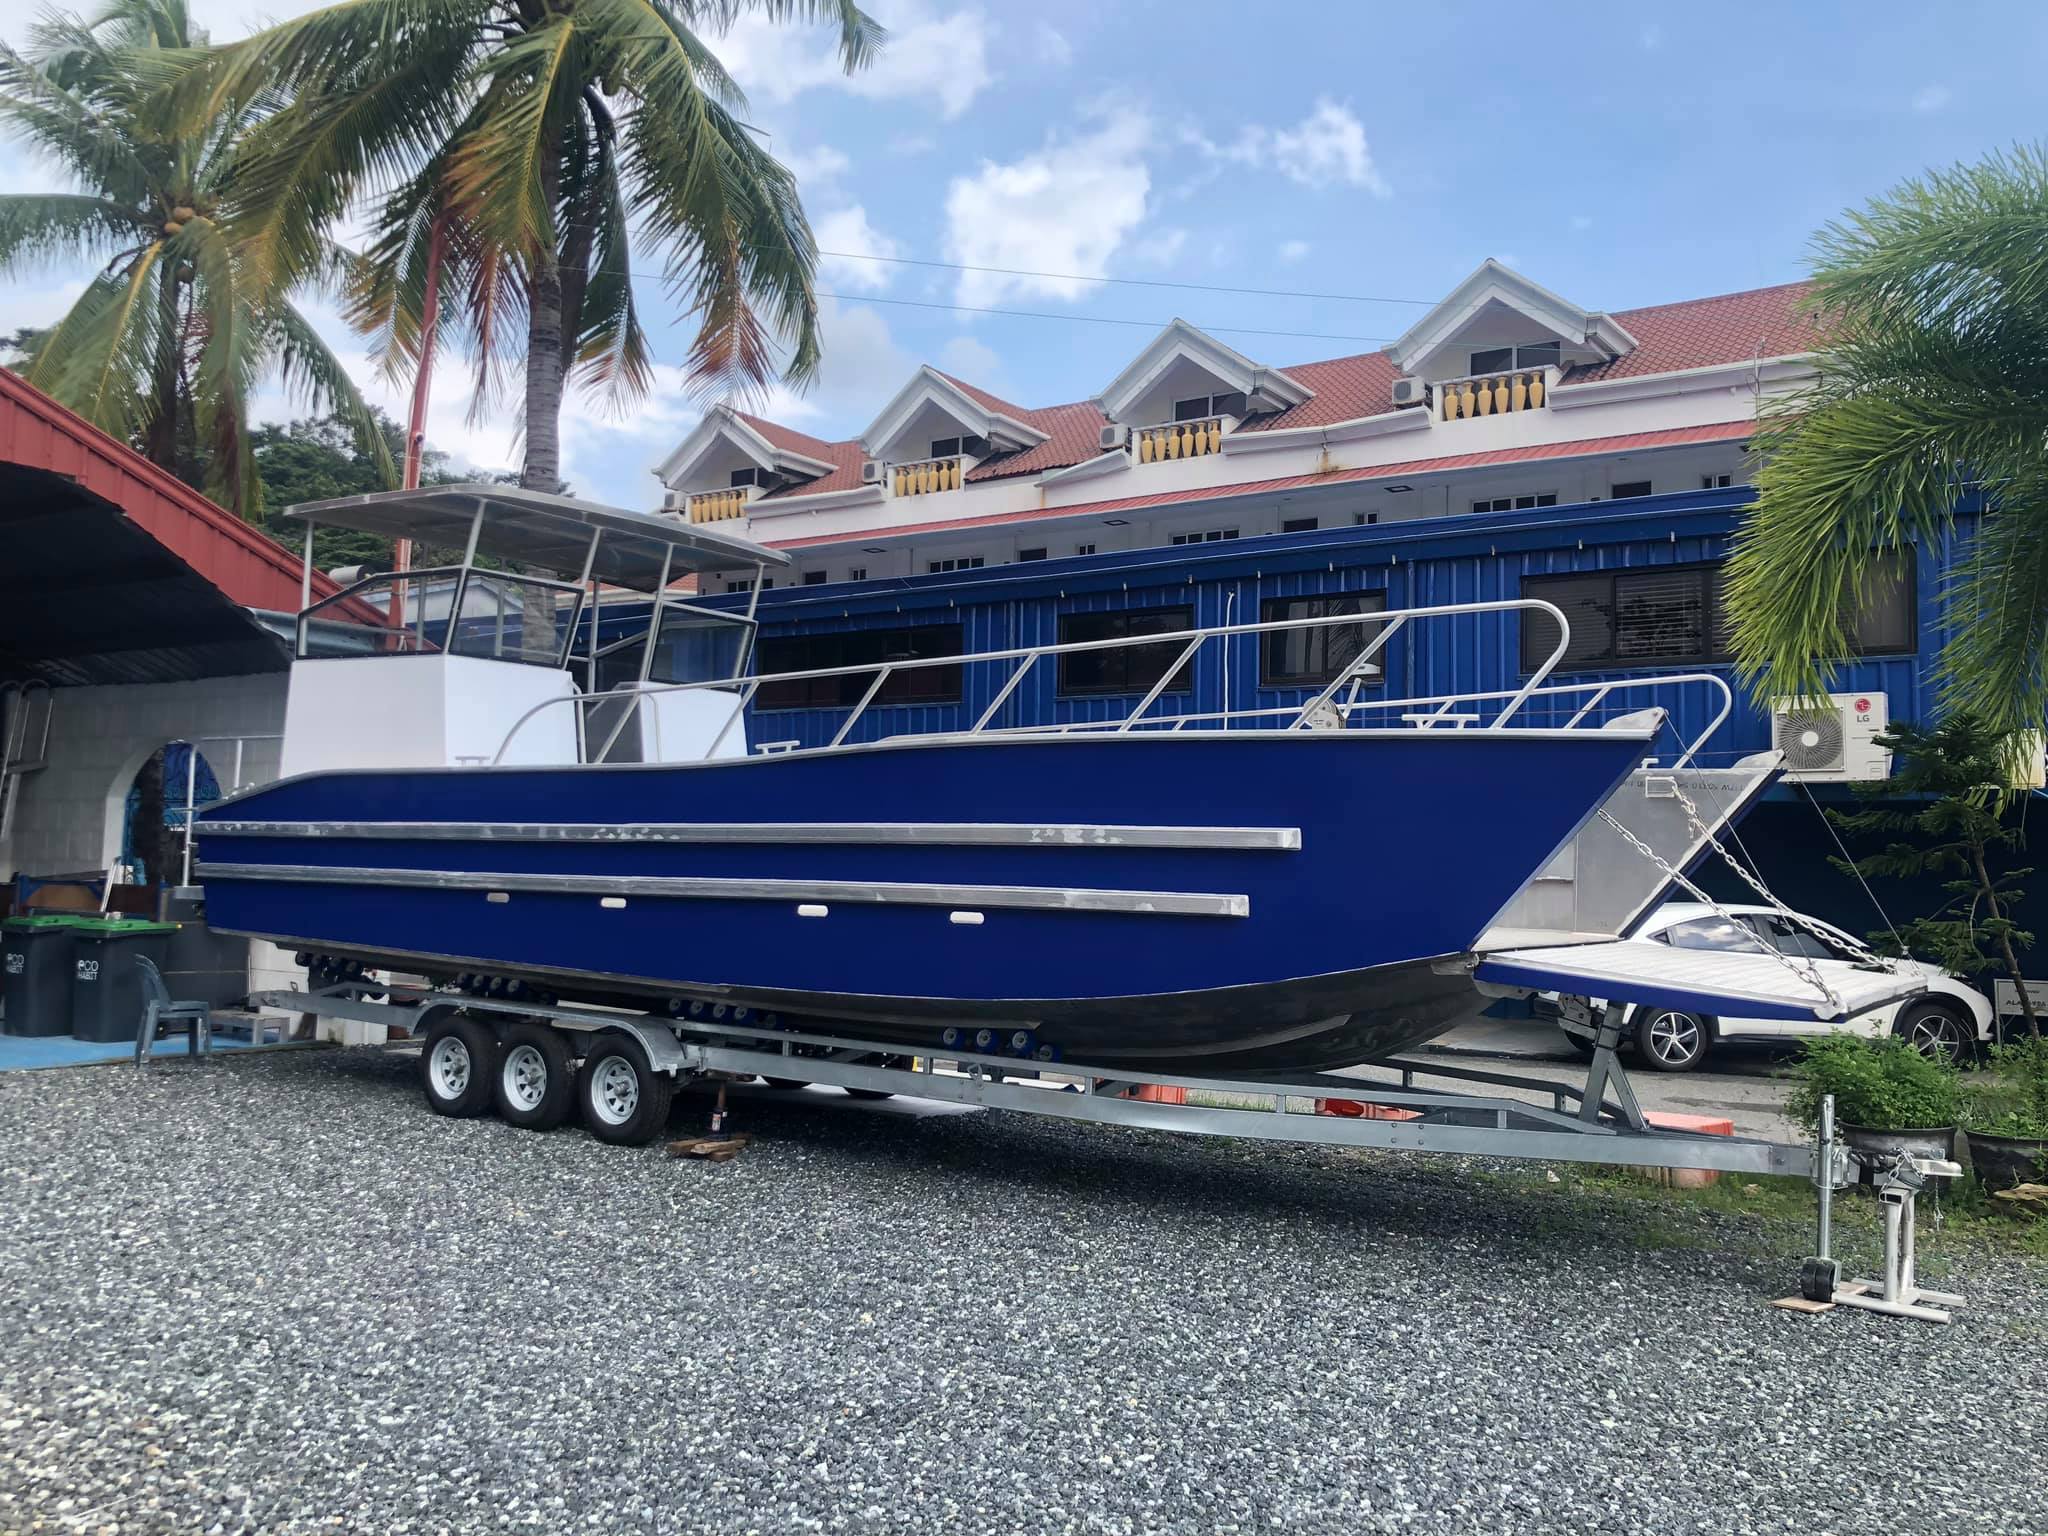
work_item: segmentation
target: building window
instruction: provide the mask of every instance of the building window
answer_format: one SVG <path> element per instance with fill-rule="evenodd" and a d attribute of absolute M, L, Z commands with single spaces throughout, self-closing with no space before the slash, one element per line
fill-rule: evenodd
<path fill-rule="evenodd" d="M 1630 669 L 1646 666 L 1698 665 L 1729 660 L 1732 634 L 1724 609 L 1724 567 L 1714 563 L 1523 578 L 1522 596 L 1550 601 L 1564 612 L 1571 634 L 1559 669 Z M 1861 602 L 1844 610 L 1843 624 L 1851 636 L 1851 655 L 1911 653 L 1916 644 L 1913 564 L 1908 551 L 1880 553 L 1869 573 Z M 1539 667 L 1556 643 L 1555 625 L 1543 614 L 1529 614 L 1522 623 L 1522 667 L 1526 672 Z"/>
<path fill-rule="evenodd" d="M 1472 512 L 1477 513 L 1489 513 L 1557 506 L 1557 493 L 1540 493 L 1479 499 L 1472 502 Z"/>
<path fill-rule="evenodd" d="M 1076 556 L 1091 556 L 1097 553 L 1097 546 L 1093 543 L 1076 544 L 1075 552 Z"/>
<path fill-rule="evenodd" d="M 1470 375 L 1477 376 L 1505 372 L 1513 370 L 1560 366 L 1562 349 L 1558 341 L 1538 344 L 1475 350 L 1470 355 Z"/>
<path fill-rule="evenodd" d="M 865 567 L 853 567 L 849 568 L 847 580 L 855 582 L 864 581 L 867 577 L 867 571 Z"/>
<path fill-rule="evenodd" d="M 1312 517 L 1283 519 L 1279 530 L 1284 534 L 1298 533 L 1317 530 L 1319 526 L 1319 519 Z"/>
<path fill-rule="evenodd" d="M 728 578 L 724 589 L 729 593 L 747 592 L 753 588 L 754 582 L 752 578 Z M 761 584 L 763 590 L 770 589 L 774 586 L 774 578 L 763 577 Z"/>
<path fill-rule="evenodd" d="M 802 572 L 802 584 L 807 585 L 824 584 L 827 578 L 827 573 L 823 570 Z"/>
<path fill-rule="evenodd" d="M 1359 656 L 1368 642 L 1371 625 L 1356 624 L 1262 633 L 1260 651 L 1260 683 L 1263 688 L 1326 686 Z M 1374 592 L 1359 594 L 1266 599 L 1261 605 L 1261 622 L 1292 622 L 1350 614 L 1376 613 L 1385 609 L 1384 593 Z"/>
<path fill-rule="evenodd" d="M 1724 473 L 1716 475 L 1710 474 L 1701 477 L 1701 487 L 1705 489 L 1728 488 L 1733 484 L 1733 478 L 1731 474 Z"/>
<path fill-rule="evenodd" d="M 750 467 L 731 472 L 729 484 L 733 488 L 752 486 L 771 488 L 774 483 L 774 478 L 771 472 L 755 467 Z"/>
<path fill-rule="evenodd" d="M 1231 392 L 1177 400 L 1174 404 L 1174 421 L 1179 422 L 1207 419 L 1214 416 L 1232 416 L 1241 417 L 1246 414 L 1247 398 L 1245 392 Z"/>
<path fill-rule="evenodd" d="M 1369 525 L 1378 523 L 1379 515 L 1376 511 L 1357 514 L 1355 522 L 1359 525 Z"/>
<path fill-rule="evenodd" d="M 762 675 L 955 656 L 962 650 L 962 627 L 957 624 L 932 624 L 896 629 L 766 637 L 760 641 L 760 671 Z M 758 709 L 838 708 L 857 704 L 874 680 L 872 672 L 764 683 L 755 700 Z M 961 701 L 961 667 L 954 665 L 901 668 L 889 674 L 875 698 L 880 704 L 943 704 Z"/>
<path fill-rule="evenodd" d="M 1612 499 L 1630 499 L 1652 495 L 1652 482 L 1647 480 L 1642 481 L 1620 482 L 1612 485 L 1610 495 Z"/>
<path fill-rule="evenodd" d="M 1057 691 L 1063 697 L 1111 694 L 1141 694 L 1152 689 L 1185 648 L 1185 640 L 1150 645 L 1140 644 L 1063 654 L 1059 657 Z M 1065 614 L 1058 619 L 1058 643 L 1116 640 L 1185 631 L 1195 627 L 1192 607 L 1183 606 L 1148 610 Z M 1167 685 L 1166 692 L 1183 693 L 1192 691 L 1192 666 L 1182 666 Z"/>
<path fill-rule="evenodd" d="M 1019 562 L 1041 561 L 1047 559 L 1048 550 L 1044 547 L 1036 547 L 1032 548 L 1020 548 L 1017 557 Z"/>
<path fill-rule="evenodd" d="M 928 561 L 928 571 L 935 574 L 983 568 L 985 564 L 985 557 L 981 556 L 953 557 Z"/>
<path fill-rule="evenodd" d="M 1172 534 L 1170 538 L 1170 544 L 1175 546 L 1190 545 L 1238 539 L 1240 530 L 1234 528 L 1228 528 Z"/>
<path fill-rule="evenodd" d="M 931 440 L 930 458 L 936 459 L 964 455 L 979 457 L 987 455 L 989 447 L 987 439 L 973 434 Z"/>

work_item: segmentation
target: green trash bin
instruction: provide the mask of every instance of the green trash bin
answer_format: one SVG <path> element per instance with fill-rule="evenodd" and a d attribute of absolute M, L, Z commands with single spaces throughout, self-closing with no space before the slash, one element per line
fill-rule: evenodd
<path fill-rule="evenodd" d="M 74 973 L 71 1009 L 71 1033 L 82 1042 L 132 1042 L 136 1037 L 145 1009 L 145 995 L 136 958 L 145 956 L 164 969 L 169 940 L 177 925 L 130 918 L 91 918 L 74 923 Z"/>
<path fill-rule="evenodd" d="M 14 916 L 0 922 L 0 988 L 4 988 L 6 1033 L 15 1036 L 46 1037 L 71 1033 L 76 925 L 82 918 L 69 914 Z"/>

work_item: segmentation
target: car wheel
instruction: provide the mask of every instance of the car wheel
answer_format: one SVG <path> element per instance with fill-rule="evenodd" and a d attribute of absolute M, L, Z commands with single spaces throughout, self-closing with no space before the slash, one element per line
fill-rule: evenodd
<path fill-rule="evenodd" d="M 1560 1029 L 1560 1033 L 1571 1049 L 1583 1058 L 1590 1060 L 1596 1050 L 1595 1040 L 1569 1030 Z"/>
<path fill-rule="evenodd" d="M 1894 1035 L 1905 1039 L 1924 1054 L 1957 1065 L 1964 1063 L 1975 1053 L 1975 1024 L 1959 1010 L 1943 1002 L 1923 1000 L 1912 1003 L 1902 1009 L 1894 1025 Z"/>
<path fill-rule="evenodd" d="M 1635 1012 L 1633 1033 L 1640 1059 L 1653 1070 L 1674 1073 L 1694 1070 L 1706 1058 L 1710 1042 L 1709 1026 L 1704 1018 L 1688 1011 L 1668 1008 L 1640 1008 Z"/>

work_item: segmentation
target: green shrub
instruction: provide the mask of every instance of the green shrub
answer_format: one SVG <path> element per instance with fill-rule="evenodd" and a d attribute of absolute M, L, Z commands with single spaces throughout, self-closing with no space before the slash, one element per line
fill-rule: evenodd
<path fill-rule="evenodd" d="M 1823 1096 L 1834 1095 L 1836 1123 L 1886 1131 L 1948 1126 L 1958 1122 L 1962 1106 L 1959 1074 L 1952 1066 L 1923 1054 L 1898 1037 L 1869 1039 L 1848 1035 L 1829 1035 L 1808 1040 L 1794 1069 L 1797 1085 L 1787 1104 L 1788 1113 L 1810 1130 L 1817 1129 Z"/>
<path fill-rule="evenodd" d="M 1972 1130 L 1983 1134 L 2030 1139 L 2048 1139 L 2048 1039 L 2024 1039 L 1991 1049 L 1989 1070 L 1969 1096 L 1967 1123 Z"/>

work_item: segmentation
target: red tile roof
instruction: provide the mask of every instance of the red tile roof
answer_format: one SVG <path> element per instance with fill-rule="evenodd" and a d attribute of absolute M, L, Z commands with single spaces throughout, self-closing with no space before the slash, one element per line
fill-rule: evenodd
<path fill-rule="evenodd" d="M 1320 474 L 1310 474 L 1100 501 L 865 530 L 861 537 L 882 538 L 1049 519 L 1108 514 L 1403 476 L 1637 450 L 1744 439 L 1755 429 L 1752 422 L 1739 421 L 1650 431 L 1369 466 Z M 762 542 L 775 549 L 789 549 L 846 542 L 856 536 L 838 533 Z"/>
<path fill-rule="evenodd" d="M 1616 313 L 1614 317 L 1639 343 L 1634 352 L 1616 362 L 1571 370 L 1564 383 L 1639 376 L 1811 351 L 1818 345 L 1819 327 L 1802 306 L 1811 284 L 1802 282 Z M 1397 373 L 1384 353 L 1374 352 L 1288 366 L 1283 371 L 1314 392 L 1302 405 L 1247 422 L 1240 430 L 1263 431 L 1326 425 L 1394 411 L 1390 390 Z M 1099 454 L 1099 430 L 1108 420 L 1090 401 L 1034 409 L 1022 407 L 948 374 L 943 376 L 985 407 L 1017 418 L 1049 434 L 1046 443 L 983 462 L 967 475 L 970 482 L 994 480 L 1078 464 Z M 773 493 L 779 499 L 857 488 L 863 451 L 857 440 L 828 444 L 750 416 L 742 418 L 780 445 L 835 464 L 832 474 Z"/>
<path fill-rule="evenodd" d="M 832 449 L 847 445 L 830 443 L 764 418 L 736 411 L 733 416 L 759 433 L 776 447 L 809 457 L 833 461 Z"/>

